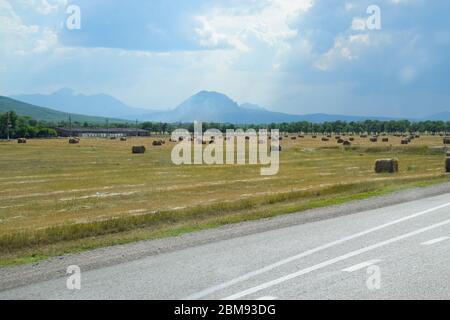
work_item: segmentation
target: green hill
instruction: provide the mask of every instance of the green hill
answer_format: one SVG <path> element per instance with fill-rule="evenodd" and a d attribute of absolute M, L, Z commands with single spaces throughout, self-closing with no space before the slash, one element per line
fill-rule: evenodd
<path fill-rule="evenodd" d="M 4 113 L 9 111 L 13 111 L 20 116 L 29 116 L 36 120 L 42 121 L 55 122 L 64 121 L 68 121 L 69 114 L 43 107 L 41 107 L 26 103 L 6 97 L 0 95 L 0 113 Z M 75 114 L 70 114 L 72 122 L 77 122 L 84 123 L 82 122 L 95 123 L 104 123 L 106 118 L 100 117 L 90 116 Z M 121 123 L 127 122 L 125 120 L 115 119 L 109 119 L 110 122 Z"/>

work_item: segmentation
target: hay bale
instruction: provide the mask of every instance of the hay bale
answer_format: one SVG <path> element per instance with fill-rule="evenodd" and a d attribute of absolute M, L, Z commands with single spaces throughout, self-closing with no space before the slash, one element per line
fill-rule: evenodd
<path fill-rule="evenodd" d="M 294 140 L 298 139 L 294 136 L 290 138 L 292 139 L 290 140 Z"/>
<path fill-rule="evenodd" d="M 367 138 L 367 135 L 360 135 L 360 138 Z"/>
<path fill-rule="evenodd" d="M 111 136 L 110 139 L 111 140 L 115 140 L 118 139 L 114 136 Z"/>
<path fill-rule="evenodd" d="M 378 142 L 378 138 L 376 137 L 371 137 L 370 140 L 370 142 Z"/>
<path fill-rule="evenodd" d="M 28 141 L 24 138 L 20 138 L 18 139 L 17 140 L 18 144 L 26 144 L 27 142 Z"/>
<path fill-rule="evenodd" d="M 355 140 L 354 137 L 350 137 L 349 140 L 353 142 Z"/>
<path fill-rule="evenodd" d="M 337 140 L 338 145 L 339 144 L 345 143 L 344 142 L 344 140 L 340 138 Z"/>
<path fill-rule="evenodd" d="M 304 135 L 300 135 L 297 137 L 301 138 L 304 138 Z"/>
<path fill-rule="evenodd" d="M 343 146 L 351 146 L 351 142 L 349 141 L 344 141 L 343 144 Z"/>
<path fill-rule="evenodd" d="M 317 135 L 313 135 L 312 138 L 315 139 L 317 138 Z"/>
<path fill-rule="evenodd" d="M 406 145 L 409 144 L 410 141 L 407 139 L 402 139 L 401 142 L 402 145 Z"/>
<path fill-rule="evenodd" d="M 127 138 L 126 137 L 122 137 L 121 136 L 120 141 L 127 141 Z"/>
<path fill-rule="evenodd" d="M 163 144 L 161 140 L 156 140 L 152 142 L 152 145 L 155 146 L 162 146 L 162 144 Z"/>
<path fill-rule="evenodd" d="M 448 137 L 444 137 L 443 140 L 443 144 L 448 145 L 446 144 L 450 144 L 450 138 Z"/>
<path fill-rule="evenodd" d="M 324 137 L 323 136 L 321 140 L 327 142 L 325 141 L 329 141 L 329 138 Z"/>
<path fill-rule="evenodd" d="M 446 157 L 445 163 L 446 173 L 450 173 L 450 157 L 448 157 L 447 159 Z"/>
<path fill-rule="evenodd" d="M 341 136 L 335 136 L 336 141 L 337 140 L 341 139 Z"/>
<path fill-rule="evenodd" d="M 375 161 L 375 172 L 378 173 L 385 173 L 385 172 L 389 173 L 393 173 L 398 172 L 398 159 L 379 159 Z"/>
<path fill-rule="evenodd" d="M 382 138 L 382 142 L 389 142 L 389 138 L 385 137 L 386 138 Z"/>
<path fill-rule="evenodd" d="M 80 139 L 78 138 L 70 138 L 69 140 L 69 144 L 78 144 L 80 141 Z"/>
<path fill-rule="evenodd" d="M 145 146 L 133 146 L 132 149 L 132 153 L 135 154 L 141 154 L 145 153 L 146 149 Z"/>

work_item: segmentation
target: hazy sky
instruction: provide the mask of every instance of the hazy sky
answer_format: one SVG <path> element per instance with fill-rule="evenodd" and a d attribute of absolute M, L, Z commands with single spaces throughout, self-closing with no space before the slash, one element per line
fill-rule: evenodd
<path fill-rule="evenodd" d="M 272 110 L 299 114 L 320 112 L 347 114 L 419 117 L 450 109 L 450 0 L 351 0 L 347 1 L 329 0 L 150 0 L 0 0 L 0 95 L 26 93 L 50 93 L 62 87 L 69 87 L 81 93 L 108 93 L 133 106 L 159 109 L 172 108 L 189 96 L 203 89 L 223 92 L 239 102 L 257 103 Z M 81 30 L 67 29 L 67 7 L 72 4 L 79 6 L 81 14 Z M 366 11 L 370 5 L 377 5 L 381 11 L 381 30 L 368 30 L 366 22 L 370 15 Z"/>

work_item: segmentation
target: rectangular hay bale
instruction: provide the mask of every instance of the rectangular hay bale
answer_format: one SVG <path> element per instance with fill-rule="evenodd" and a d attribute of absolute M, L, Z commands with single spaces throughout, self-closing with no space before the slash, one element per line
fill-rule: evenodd
<path fill-rule="evenodd" d="M 393 173 L 398 172 L 398 159 L 379 159 L 375 161 L 375 172 L 378 173 L 385 173 L 385 172 L 389 173 Z"/>
<path fill-rule="evenodd" d="M 146 149 L 145 146 L 133 146 L 132 149 L 132 153 L 135 154 L 141 154 L 145 153 Z"/>

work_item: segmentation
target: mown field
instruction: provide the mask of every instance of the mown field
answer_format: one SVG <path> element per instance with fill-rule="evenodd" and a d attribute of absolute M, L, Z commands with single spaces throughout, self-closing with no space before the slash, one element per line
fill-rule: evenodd
<path fill-rule="evenodd" d="M 333 138 L 326 142 L 307 136 L 293 140 L 285 137 L 281 143 L 283 150 L 280 154 L 280 172 L 274 176 L 260 176 L 260 165 L 176 166 L 171 163 L 170 153 L 174 143 L 167 142 L 161 147 L 151 146 L 153 138 L 132 138 L 127 141 L 100 139 L 82 139 L 79 145 L 69 145 L 67 139 L 31 140 L 22 146 L 13 141 L 0 143 L 0 265 L 35 261 L 49 256 L 132 241 L 172 235 L 235 222 L 273 216 L 375 195 L 407 187 L 418 186 L 450 180 L 444 173 L 444 151 L 429 147 L 443 146 L 441 137 L 423 136 L 407 146 L 400 146 L 400 137 L 389 137 L 390 142 L 369 142 L 368 138 L 355 137 L 352 147 L 345 149 Z M 375 159 L 397 157 L 400 163 L 400 172 L 395 174 L 374 174 Z M 131 145 L 146 145 L 146 154 L 131 155 Z"/>

